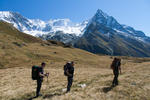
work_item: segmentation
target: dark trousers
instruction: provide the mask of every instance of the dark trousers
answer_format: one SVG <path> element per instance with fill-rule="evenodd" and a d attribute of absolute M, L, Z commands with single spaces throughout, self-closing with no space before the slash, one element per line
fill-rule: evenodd
<path fill-rule="evenodd" d="M 39 95 L 42 84 L 42 80 L 40 78 L 38 81 L 37 79 L 37 84 L 36 95 L 38 96 Z"/>
<path fill-rule="evenodd" d="M 113 71 L 114 74 L 114 78 L 112 84 L 114 85 L 118 85 L 118 80 L 119 72 L 117 71 Z"/>
<path fill-rule="evenodd" d="M 70 90 L 72 85 L 73 79 L 72 77 L 68 77 L 68 81 L 67 90 L 68 93 Z"/>

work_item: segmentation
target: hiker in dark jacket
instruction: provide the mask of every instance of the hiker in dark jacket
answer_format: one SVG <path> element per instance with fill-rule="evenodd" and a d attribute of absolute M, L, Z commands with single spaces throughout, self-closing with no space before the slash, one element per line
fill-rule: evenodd
<path fill-rule="evenodd" d="M 121 59 L 117 58 L 114 58 L 114 59 L 111 65 L 111 69 L 113 70 L 114 78 L 112 84 L 114 86 L 118 85 L 118 82 L 119 70 L 121 75 Z"/>
<path fill-rule="evenodd" d="M 37 80 L 37 84 L 36 97 L 41 96 L 43 95 L 41 93 L 40 95 L 40 90 L 42 85 L 43 79 L 44 77 L 49 75 L 49 73 L 44 74 L 44 68 L 46 64 L 46 63 L 43 62 L 42 64 L 41 62 L 41 66 L 39 66 L 38 76 Z"/>
<path fill-rule="evenodd" d="M 67 87 L 67 91 L 65 92 L 69 92 L 71 88 L 73 82 L 74 70 L 74 62 L 72 61 L 73 62 L 68 62 L 67 69 L 66 71 L 68 83 Z"/>

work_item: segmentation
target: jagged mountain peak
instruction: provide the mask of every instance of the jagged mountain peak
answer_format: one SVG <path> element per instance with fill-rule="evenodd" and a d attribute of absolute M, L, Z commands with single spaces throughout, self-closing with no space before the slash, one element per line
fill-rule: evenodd
<path fill-rule="evenodd" d="M 110 16 L 102 11 L 103 10 L 98 9 L 96 13 L 92 18 L 90 21 L 90 23 L 88 25 L 92 23 L 104 25 L 104 26 L 117 29 L 121 27 L 121 26 L 114 17 Z"/>
<path fill-rule="evenodd" d="M 100 18 L 104 17 L 102 18 L 108 18 L 110 16 L 105 13 L 100 9 L 98 9 L 95 15 L 96 16 Z"/>
<path fill-rule="evenodd" d="M 101 10 L 99 8 L 96 13 L 92 18 L 88 24 L 88 25 L 87 27 L 92 24 L 96 27 L 100 26 L 99 27 L 102 29 L 99 29 L 100 32 L 105 34 L 108 32 L 102 30 L 105 29 L 104 27 L 108 28 L 115 31 L 120 34 L 120 33 L 126 36 L 139 37 L 145 37 L 145 35 L 142 31 L 138 31 L 131 27 L 126 25 L 121 24 L 112 16 L 110 16 Z"/>

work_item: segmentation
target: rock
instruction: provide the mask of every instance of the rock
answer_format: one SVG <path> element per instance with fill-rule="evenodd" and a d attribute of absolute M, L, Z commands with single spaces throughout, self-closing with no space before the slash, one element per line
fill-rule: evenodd
<path fill-rule="evenodd" d="M 65 88 L 61 90 L 63 91 L 61 92 L 66 92 L 67 90 L 67 88 Z"/>
<path fill-rule="evenodd" d="M 136 85 L 136 83 L 134 82 L 132 82 L 131 85 Z"/>
<path fill-rule="evenodd" d="M 84 88 L 86 87 L 86 84 L 78 84 L 79 87 Z"/>

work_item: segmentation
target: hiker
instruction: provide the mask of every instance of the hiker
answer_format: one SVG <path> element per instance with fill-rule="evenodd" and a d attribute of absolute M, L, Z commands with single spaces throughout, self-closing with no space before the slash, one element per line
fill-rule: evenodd
<path fill-rule="evenodd" d="M 117 58 L 114 58 L 114 59 L 111 65 L 111 69 L 113 70 L 114 78 L 112 84 L 112 86 L 114 86 L 118 85 L 118 82 L 119 70 L 121 75 L 121 59 Z"/>
<path fill-rule="evenodd" d="M 42 85 L 43 79 L 43 78 L 47 76 L 48 78 L 49 73 L 45 73 L 44 75 L 44 67 L 47 65 L 45 64 L 47 63 L 43 62 L 42 61 L 41 66 L 33 66 L 32 69 L 32 78 L 33 80 L 37 80 L 37 86 L 36 93 L 36 97 L 41 96 L 43 95 L 41 93 L 40 95 L 40 90 Z"/>
<path fill-rule="evenodd" d="M 74 62 L 73 61 L 71 62 L 67 62 L 67 63 L 64 67 L 64 72 L 65 76 L 67 76 L 68 83 L 67 88 L 67 89 L 66 93 L 70 92 L 71 87 L 73 82 L 74 70 Z"/>

